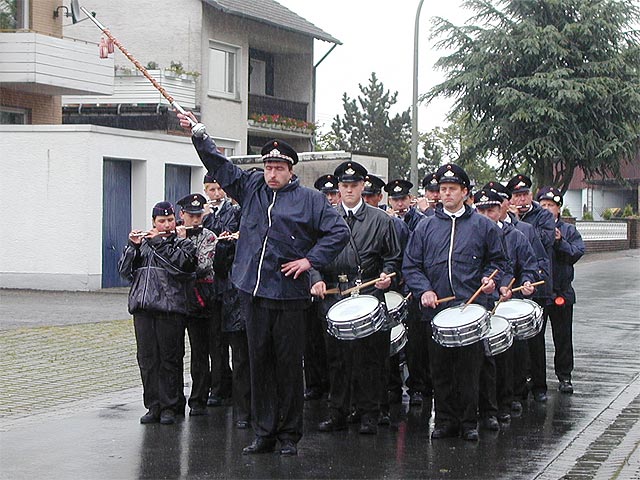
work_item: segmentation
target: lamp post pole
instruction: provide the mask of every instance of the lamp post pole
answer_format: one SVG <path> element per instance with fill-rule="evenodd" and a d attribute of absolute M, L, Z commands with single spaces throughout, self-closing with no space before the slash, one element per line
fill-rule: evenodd
<path fill-rule="evenodd" d="M 412 109 L 411 150 L 411 162 L 410 181 L 414 184 L 413 192 L 417 194 L 418 182 L 418 168 L 417 164 L 418 148 L 418 113 L 417 109 L 418 95 L 418 51 L 419 29 L 419 18 L 424 0 L 420 0 L 417 8 L 415 20 L 414 39 L 413 66 L 413 86 Z"/>

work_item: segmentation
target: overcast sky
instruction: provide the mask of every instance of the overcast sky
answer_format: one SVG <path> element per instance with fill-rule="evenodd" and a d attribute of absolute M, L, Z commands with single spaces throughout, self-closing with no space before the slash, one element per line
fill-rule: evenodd
<path fill-rule="evenodd" d="M 387 90 L 398 91 L 398 107 L 393 113 L 410 108 L 412 100 L 413 45 L 415 17 L 419 0 L 398 0 L 394 2 L 378 0 L 324 0 L 320 2 L 305 0 L 277 0 L 282 4 L 342 42 L 319 66 L 317 78 L 316 120 L 327 128 L 335 115 L 343 112 L 341 98 L 345 91 L 352 99 L 359 94 L 358 83 L 367 84 L 371 73 L 375 71 Z M 429 39 L 432 17 L 439 16 L 446 18 L 456 24 L 462 24 L 468 16 L 468 11 L 460 8 L 461 0 L 441 0 L 437 2 L 426 0 L 423 5 L 420 20 L 419 51 L 419 95 L 444 79 L 441 71 L 434 71 L 433 65 L 442 53 L 433 49 L 433 41 Z M 426 131 L 436 126 L 444 124 L 444 118 L 450 106 L 449 102 L 443 100 L 418 109 L 420 131 Z M 315 41 L 316 62 L 330 49 L 331 44 L 320 41 Z"/>

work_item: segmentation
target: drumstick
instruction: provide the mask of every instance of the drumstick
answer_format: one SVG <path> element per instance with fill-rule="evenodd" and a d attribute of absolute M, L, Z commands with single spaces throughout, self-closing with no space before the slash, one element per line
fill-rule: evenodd
<path fill-rule="evenodd" d="M 436 300 L 436 305 L 446 302 L 451 301 L 456 299 L 455 295 L 453 296 L 446 297 Z"/>
<path fill-rule="evenodd" d="M 384 280 L 380 277 L 375 279 L 374 279 L 364 283 L 360 285 L 357 285 L 346 290 L 340 293 L 344 296 L 349 294 L 354 291 L 373 285 L 379 281 Z M 396 271 L 391 273 L 387 275 L 387 279 L 396 275 Z"/>
<path fill-rule="evenodd" d="M 541 285 L 545 283 L 545 281 L 543 280 L 541 281 L 535 282 L 530 284 L 530 286 L 534 286 L 533 287 Z M 517 287 L 513 289 L 512 288 L 512 292 L 518 292 L 527 287 L 523 285 L 524 286 Z"/>
<path fill-rule="evenodd" d="M 464 305 L 462 309 L 463 310 L 465 309 L 464 308 L 470 304 L 480 295 L 481 291 L 484 286 L 484 284 L 483 283 L 476 291 L 473 295 Z M 491 281 L 499 271 L 498 269 L 495 269 L 493 273 L 487 278 Z"/>
<path fill-rule="evenodd" d="M 496 303 L 490 314 L 490 315 L 494 315 L 499 305 L 499 304 L 503 302 L 503 298 L 502 295 Z M 507 287 L 508 290 L 510 290 L 515 282 L 515 276 L 511 281 Z"/>

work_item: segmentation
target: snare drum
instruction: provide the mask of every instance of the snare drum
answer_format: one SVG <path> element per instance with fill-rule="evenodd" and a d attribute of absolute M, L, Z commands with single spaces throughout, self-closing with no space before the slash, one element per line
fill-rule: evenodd
<path fill-rule="evenodd" d="M 390 329 L 402 323 L 406 320 L 408 313 L 408 304 L 407 299 L 397 292 L 393 291 L 389 291 L 384 294 L 386 306 L 388 311 L 387 323 L 386 328 Z"/>
<path fill-rule="evenodd" d="M 497 315 L 493 315 L 490 320 L 490 329 L 488 335 L 484 340 L 485 348 L 485 352 L 487 356 L 493 356 L 504 352 L 513 345 L 513 341 L 512 324 L 506 319 Z"/>
<path fill-rule="evenodd" d="M 390 333 L 391 335 L 390 356 L 394 356 L 406 345 L 407 341 L 407 337 L 406 330 L 403 324 L 401 323 L 392 328 Z"/>
<path fill-rule="evenodd" d="M 473 344 L 480 341 L 489 331 L 489 313 L 483 306 L 476 304 L 470 304 L 465 307 L 462 305 L 445 309 L 438 313 L 432 320 L 432 335 L 434 340 L 439 344 L 445 347 L 459 347 Z"/>
<path fill-rule="evenodd" d="M 534 302 L 530 300 L 512 299 L 505 302 L 500 303 L 496 309 L 495 314 L 508 320 L 512 326 L 515 339 L 520 340 L 530 339 L 540 331 L 542 324 L 542 309 Z"/>
<path fill-rule="evenodd" d="M 380 303 L 376 297 L 369 295 L 359 295 L 352 297 L 342 299 L 330 308 L 326 316 L 328 333 L 337 338 L 343 340 L 352 340 L 366 337 L 380 330 L 386 322 L 384 305 Z"/>

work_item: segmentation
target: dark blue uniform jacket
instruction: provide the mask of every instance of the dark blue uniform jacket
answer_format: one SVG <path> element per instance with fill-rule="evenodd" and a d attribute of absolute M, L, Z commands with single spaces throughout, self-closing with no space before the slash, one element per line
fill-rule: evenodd
<path fill-rule="evenodd" d="M 229 196 L 235 199 L 242 206 L 242 214 L 235 258 L 232 269 L 232 281 L 237 288 L 256 297 L 278 300 L 306 300 L 310 298 L 310 285 L 307 271 L 294 280 L 292 275 L 287 277 L 280 271 L 283 263 L 306 257 L 314 268 L 321 268 L 330 263 L 349 241 L 349 229 L 345 222 L 320 192 L 301 186 L 296 178 L 279 190 L 273 190 L 265 183 L 263 172 L 247 172 L 234 165 L 218 151 L 210 137 L 206 136 L 202 138 L 191 138 L 203 164 Z"/>
<path fill-rule="evenodd" d="M 554 241 L 552 263 L 553 261 L 553 289 L 555 296 L 563 296 L 567 304 L 574 304 L 576 300 L 575 292 L 572 285 L 574 277 L 574 269 L 573 265 L 582 257 L 585 252 L 585 246 L 581 236 L 574 225 L 568 224 L 559 220 L 556 224 L 556 228 L 559 228 L 562 235 L 562 239 Z"/>

